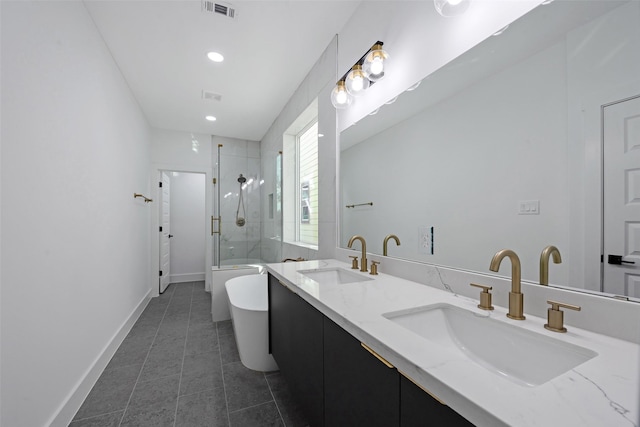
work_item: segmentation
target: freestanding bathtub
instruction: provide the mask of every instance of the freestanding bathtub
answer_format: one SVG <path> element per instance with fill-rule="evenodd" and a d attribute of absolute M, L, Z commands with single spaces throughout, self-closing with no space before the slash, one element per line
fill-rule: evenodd
<path fill-rule="evenodd" d="M 211 297 L 212 301 L 212 320 L 215 322 L 227 320 L 231 319 L 229 302 L 225 285 L 227 281 L 236 277 L 261 273 L 265 270 L 263 265 L 259 264 L 252 264 L 248 265 L 244 264 L 234 264 L 217 267 L 212 267 Z"/>
<path fill-rule="evenodd" d="M 268 274 L 251 274 L 230 279 L 225 284 L 229 301 L 229 306 L 237 343 L 240 358 L 243 365 L 250 369 L 263 372 L 277 370 L 278 366 L 269 352 L 268 345 Z"/>

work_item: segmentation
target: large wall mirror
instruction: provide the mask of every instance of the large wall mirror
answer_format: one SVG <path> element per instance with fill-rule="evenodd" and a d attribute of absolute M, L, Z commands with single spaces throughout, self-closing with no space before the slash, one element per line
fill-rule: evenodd
<path fill-rule="evenodd" d="M 389 241 L 388 256 L 485 273 L 496 250 L 511 248 L 521 257 L 523 280 L 539 283 L 539 262 L 542 249 L 551 244 L 559 248 L 563 263 L 549 265 L 549 283 L 640 298 L 640 24 L 640 1 L 568 1 L 558 0 L 537 8 L 421 81 L 418 85 L 340 134 L 341 248 L 356 234 L 364 235 L 371 252 L 382 254 L 385 235 L 396 234 L 402 244 Z M 637 264 L 608 265 L 608 254 L 620 255 L 622 260 Z M 510 275 L 506 268 L 498 274 Z"/>

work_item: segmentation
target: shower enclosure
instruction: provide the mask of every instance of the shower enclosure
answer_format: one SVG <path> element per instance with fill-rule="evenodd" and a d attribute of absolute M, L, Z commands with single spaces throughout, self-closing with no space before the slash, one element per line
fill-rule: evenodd
<path fill-rule="evenodd" d="M 214 150 L 214 201 L 212 223 L 213 251 L 213 267 L 219 267 L 261 263 L 261 206 L 260 187 L 262 181 L 260 177 L 260 148 L 258 142 L 230 139 L 225 138 L 223 143 L 218 143 Z"/>
<path fill-rule="evenodd" d="M 230 138 L 213 137 L 214 188 L 213 201 L 213 215 L 211 219 L 211 225 L 213 244 L 213 254 L 212 267 L 216 269 L 279 261 L 282 253 L 281 242 L 282 217 L 281 200 L 281 153 L 261 154 L 260 143 Z"/>

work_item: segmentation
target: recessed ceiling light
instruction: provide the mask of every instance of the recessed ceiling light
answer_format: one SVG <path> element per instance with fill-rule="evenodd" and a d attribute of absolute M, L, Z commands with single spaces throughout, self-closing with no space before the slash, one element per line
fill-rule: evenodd
<path fill-rule="evenodd" d="M 212 122 L 217 120 L 215 116 L 213 116 L 209 115 L 205 117 L 206 120 L 211 121 L 212 121 Z"/>
<path fill-rule="evenodd" d="M 207 56 L 211 61 L 216 62 L 220 62 L 224 61 L 224 59 L 223 55 L 217 52 L 209 52 L 207 55 Z"/>

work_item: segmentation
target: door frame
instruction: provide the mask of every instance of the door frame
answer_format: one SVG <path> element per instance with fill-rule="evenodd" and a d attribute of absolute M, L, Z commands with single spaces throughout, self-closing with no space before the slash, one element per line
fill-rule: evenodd
<path fill-rule="evenodd" d="M 159 190 L 157 199 L 159 202 L 158 210 L 159 216 L 159 228 L 163 228 L 161 232 L 159 229 L 159 269 L 163 272 L 159 279 L 159 293 L 163 293 L 170 284 L 171 245 L 170 238 L 171 238 L 170 215 L 171 181 L 170 172 L 162 170 L 159 174 L 159 180 L 163 185 Z M 168 252 L 167 254 L 169 267 L 162 262 L 165 255 L 164 245 L 168 243 Z M 169 212 L 169 225 L 165 221 L 165 215 Z M 168 200 L 169 202 L 168 206 L 165 205 Z M 167 196 L 165 200 L 165 195 Z"/>
<path fill-rule="evenodd" d="M 602 195 L 602 235 L 601 239 L 602 243 L 602 248 L 601 253 L 602 253 L 601 276 L 601 290 L 605 292 L 605 275 L 607 267 L 607 257 L 611 250 L 606 251 L 605 242 L 606 217 L 605 214 L 606 210 L 605 201 L 605 187 L 604 183 L 605 165 L 604 146 L 606 134 L 605 133 L 605 128 L 606 108 L 627 102 L 640 99 L 640 91 L 635 94 L 622 99 L 617 100 L 601 106 L 601 117 L 602 139 L 602 151 L 603 155 L 602 160 L 602 189 L 601 187 Z M 621 293 L 620 295 L 629 296 Z M 622 252 L 622 253 L 624 257 L 624 252 Z"/>
<path fill-rule="evenodd" d="M 162 163 L 152 163 L 150 171 L 150 186 L 154 200 L 160 200 L 160 189 L 158 184 L 161 179 L 161 175 L 162 171 L 171 171 L 187 173 L 199 173 L 205 175 L 205 210 L 204 229 L 207 236 L 211 234 L 210 223 L 210 218 L 212 214 L 213 190 L 214 185 L 209 185 L 212 181 L 213 176 L 211 168 L 190 167 L 186 168 L 180 165 Z M 150 276 L 151 280 L 150 284 L 151 296 L 154 297 L 159 295 L 160 247 L 158 235 L 160 223 L 160 208 L 153 208 L 150 213 L 151 217 L 150 248 Z M 205 290 L 210 291 L 212 275 L 210 262 L 212 258 L 212 240 L 206 237 L 205 242 Z"/>
<path fill-rule="evenodd" d="M 599 292 L 604 292 L 604 285 L 603 281 L 604 269 L 602 259 L 604 248 L 603 212 L 604 208 L 603 201 L 604 130 L 603 123 L 604 108 L 639 93 L 640 85 L 640 79 L 622 84 L 615 88 L 604 91 L 596 91 L 582 98 L 580 104 L 583 115 L 579 118 L 584 122 L 577 127 L 583 130 L 581 137 L 584 147 L 582 163 L 583 171 L 583 188 L 595 189 L 592 191 L 584 191 L 577 201 L 576 209 L 584 210 L 584 218 L 578 224 L 579 229 L 573 229 L 571 233 L 577 232 L 581 235 L 570 234 L 570 242 L 575 243 L 571 256 L 577 256 L 581 253 L 582 269 L 571 279 L 584 285 L 584 289 Z M 572 204 L 576 201 L 572 196 Z"/>

